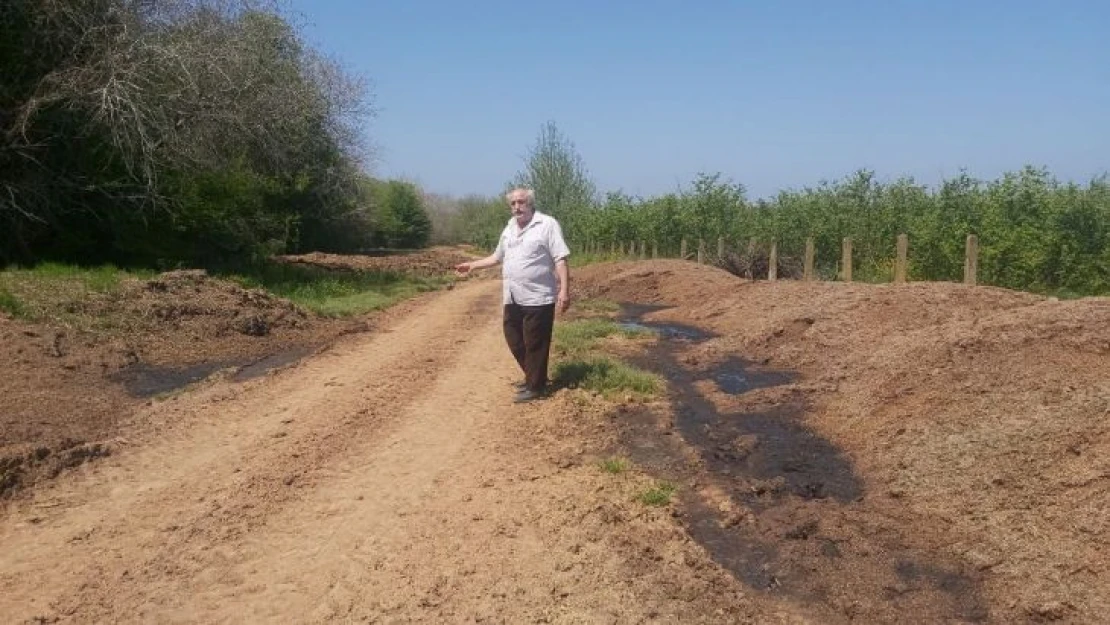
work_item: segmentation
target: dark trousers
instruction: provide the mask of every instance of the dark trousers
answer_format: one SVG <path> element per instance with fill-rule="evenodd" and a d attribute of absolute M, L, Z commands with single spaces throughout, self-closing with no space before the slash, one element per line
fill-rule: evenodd
<path fill-rule="evenodd" d="M 503 324 L 505 337 L 511 352 L 524 373 L 527 386 L 530 390 L 541 392 L 545 390 L 548 382 L 548 363 L 555 313 L 555 304 L 535 306 L 527 306 L 511 303 L 504 306 Z"/>

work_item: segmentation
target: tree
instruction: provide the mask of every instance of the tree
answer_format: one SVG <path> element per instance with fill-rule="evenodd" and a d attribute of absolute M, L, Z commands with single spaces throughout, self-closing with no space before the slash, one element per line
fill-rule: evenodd
<path fill-rule="evenodd" d="M 501 233 L 510 217 L 504 200 L 499 197 L 488 197 L 476 195 L 470 195 L 459 200 L 460 208 L 457 217 L 463 240 L 484 250 L 492 251 L 496 247 Z"/>
<path fill-rule="evenodd" d="M 596 188 L 572 142 L 561 132 L 552 120 L 542 126 L 536 142 L 530 149 L 523 171 L 518 172 L 513 182 L 514 186 L 523 186 L 535 190 L 537 208 L 564 222 L 565 228 L 572 221 L 575 212 L 592 206 L 595 202 Z"/>
<path fill-rule="evenodd" d="M 383 182 L 375 182 L 373 186 L 380 241 L 385 247 L 405 249 L 420 248 L 426 246 L 431 234 L 432 227 L 430 218 L 425 210 L 421 193 L 414 185 L 400 180 L 391 180 Z"/>
<path fill-rule="evenodd" d="M 343 204 L 357 193 L 352 177 L 363 154 L 358 126 L 369 114 L 362 85 L 304 44 L 296 29 L 267 0 L 161 0 L 152 3 L 127 0 L 9 0 L 0 7 L 0 261 L 30 261 L 49 256 L 85 261 L 120 260 L 160 249 L 190 249 L 190 239 L 151 247 L 152 234 L 185 238 L 215 234 L 213 253 L 239 254 L 259 241 L 258 228 L 263 228 L 267 247 L 292 245 L 301 216 Z M 258 196 L 264 200 L 242 203 L 239 199 Z M 244 224 L 230 230 L 220 222 Z"/>
<path fill-rule="evenodd" d="M 449 195 L 426 192 L 423 195 L 423 203 L 426 211 L 431 221 L 431 236 L 429 242 L 434 245 L 439 244 L 452 244 L 461 242 L 463 238 L 459 216 L 461 206 L 458 199 Z"/>

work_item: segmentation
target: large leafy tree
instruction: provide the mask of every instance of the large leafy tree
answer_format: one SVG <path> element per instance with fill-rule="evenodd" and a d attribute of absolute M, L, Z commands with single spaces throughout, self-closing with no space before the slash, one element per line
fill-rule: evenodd
<path fill-rule="evenodd" d="M 517 173 L 512 182 L 513 186 L 524 186 L 535 190 L 537 207 L 570 225 L 576 212 L 589 208 L 596 202 L 596 188 L 583 161 L 574 144 L 557 126 L 552 120 L 542 126 L 534 144 L 530 147 L 523 170 Z"/>
<path fill-rule="evenodd" d="M 255 254 L 268 248 L 297 248 L 301 221 L 327 223 L 320 214 L 348 208 L 356 193 L 355 179 L 364 150 L 359 126 L 369 113 L 363 85 L 305 45 L 292 25 L 273 5 L 245 0 L 82 0 L 9 0 L 0 6 L 0 220 L 0 263 L 56 256 L 88 261 L 184 254 L 193 259 Z"/>

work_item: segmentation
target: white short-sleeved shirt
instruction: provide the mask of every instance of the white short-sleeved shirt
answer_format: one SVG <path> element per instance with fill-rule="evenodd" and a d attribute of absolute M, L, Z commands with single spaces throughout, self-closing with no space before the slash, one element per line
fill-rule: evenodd
<path fill-rule="evenodd" d="M 531 220 L 523 229 L 518 226 L 515 218 L 511 218 L 502 233 L 494 255 L 502 264 L 503 300 L 504 304 L 514 303 L 527 306 L 549 305 L 556 302 L 558 293 L 558 277 L 555 271 L 556 262 L 569 256 L 570 251 L 564 240 L 559 222 L 550 216 L 535 210 Z"/>

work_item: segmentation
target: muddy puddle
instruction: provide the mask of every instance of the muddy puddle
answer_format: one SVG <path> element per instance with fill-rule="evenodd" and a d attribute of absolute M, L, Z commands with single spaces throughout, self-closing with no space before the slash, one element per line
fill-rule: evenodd
<path fill-rule="evenodd" d="M 314 349 L 307 347 L 295 347 L 257 359 L 242 359 L 207 362 L 184 367 L 167 367 L 151 365 L 144 363 L 133 365 L 112 375 L 110 379 L 123 385 L 126 391 L 134 397 L 147 398 L 174 392 L 206 379 L 219 371 L 234 370 L 229 379 L 236 382 L 242 382 L 262 376 L 269 372 L 295 363 L 311 354 Z"/>
<path fill-rule="evenodd" d="M 762 388 L 766 388 L 790 383 L 795 381 L 798 376 L 792 372 L 758 368 L 756 364 L 737 357 L 732 357 L 713 368 L 709 375 L 713 380 L 720 391 L 732 395 L 738 395 Z"/>
<path fill-rule="evenodd" d="M 713 336 L 711 332 L 682 326 L 683 332 L 659 332 L 661 340 L 634 364 L 664 375 L 668 381 L 671 415 L 651 414 L 647 408 L 627 412 L 621 419 L 621 445 L 634 463 L 659 476 L 687 486 L 679 491 L 688 533 L 721 565 L 749 587 L 811 604 L 833 621 L 884 622 L 983 622 L 990 618 L 976 577 L 921 543 L 913 527 L 904 527 L 870 507 L 865 484 L 848 455 L 807 425 L 808 396 L 793 385 L 801 379 L 796 372 L 771 369 L 737 357 L 692 368 L 681 365 L 684 350 Z M 624 305 L 619 321 L 651 328 L 658 323 L 641 318 L 663 308 Z"/>
<path fill-rule="evenodd" d="M 702 329 L 692 326 L 676 323 L 643 320 L 643 315 L 671 308 L 667 306 L 632 304 L 621 304 L 621 313 L 617 322 L 622 328 L 656 333 L 666 339 L 690 342 L 701 342 L 715 337 L 715 335 Z"/>
<path fill-rule="evenodd" d="M 261 359 L 242 366 L 232 377 L 232 381 L 241 382 L 260 377 L 271 371 L 296 363 L 313 353 L 313 349 L 309 347 L 296 347 L 272 354 Z"/>
<path fill-rule="evenodd" d="M 110 376 L 112 380 L 121 383 L 130 395 L 141 398 L 153 397 L 178 390 L 203 380 L 220 370 L 235 366 L 235 362 L 208 362 L 180 368 L 163 367 L 141 363 L 133 365 Z"/>

